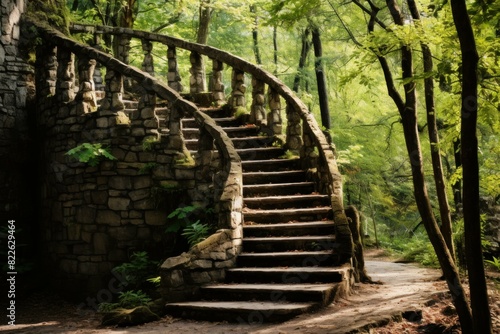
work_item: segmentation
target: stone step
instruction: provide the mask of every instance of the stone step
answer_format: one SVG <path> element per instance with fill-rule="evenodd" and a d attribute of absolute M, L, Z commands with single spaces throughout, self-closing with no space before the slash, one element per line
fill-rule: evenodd
<path fill-rule="evenodd" d="M 314 221 L 312 222 L 298 222 L 286 223 L 266 224 L 244 225 L 243 228 L 245 238 L 252 237 L 288 236 L 313 235 L 329 235 L 334 234 L 334 221 Z"/>
<path fill-rule="evenodd" d="M 274 267 L 279 266 L 296 267 L 319 266 L 331 266 L 338 265 L 338 259 L 333 250 L 322 250 L 320 251 L 299 251 L 277 252 L 255 253 L 247 253 L 245 252 L 238 255 L 237 264 L 238 267 Z"/>
<path fill-rule="evenodd" d="M 287 170 L 283 171 L 277 171 L 255 172 L 247 172 L 243 173 L 243 183 L 248 185 L 255 184 L 283 183 L 300 182 L 306 181 L 306 175 L 305 171 L 301 170 Z"/>
<path fill-rule="evenodd" d="M 269 172 L 289 170 L 296 170 L 300 169 L 300 160 L 297 158 L 293 158 L 291 159 L 282 159 L 262 160 L 258 160 L 246 161 L 242 162 L 243 172 Z"/>
<path fill-rule="evenodd" d="M 276 147 L 254 147 L 256 148 L 239 149 L 235 149 L 240 156 L 242 160 L 246 161 L 253 160 L 276 159 L 283 155 L 286 151 L 282 148 Z"/>
<path fill-rule="evenodd" d="M 314 194 L 308 195 L 301 195 L 279 196 L 255 197 L 249 197 L 245 198 L 244 203 L 247 208 L 252 209 L 264 209 L 268 210 L 275 209 L 298 208 L 296 207 L 306 208 L 330 205 L 330 196 L 326 195 Z M 243 179 L 245 180 L 245 176 Z"/>
<path fill-rule="evenodd" d="M 293 183 L 281 183 L 269 184 L 243 185 L 243 197 L 259 197 L 278 196 L 300 194 L 312 194 L 315 190 L 315 182 L 295 182 Z"/>
<path fill-rule="evenodd" d="M 244 137 L 251 136 L 258 134 L 259 128 L 254 125 L 244 125 L 246 126 L 227 127 L 223 127 L 223 129 L 230 138 Z M 199 138 L 199 128 L 183 128 L 182 131 L 185 139 L 190 139 Z"/>
<path fill-rule="evenodd" d="M 292 221 L 297 221 L 301 222 L 322 220 L 331 218 L 332 214 L 331 213 L 332 210 L 330 206 L 319 206 L 321 207 L 304 208 L 300 207 L 296 208 L 292 208 L 268 210 L 255 209 L 245 208 L 243 211 L 245 222 L 251 222 L 259 224 L 282 223 L 286 223 Z"/>
<path fill-rule="evenodd" d="M 314 236 L 296 236 L 274 237 L 245 237 L 243 240 L 243 251 L 247 253 L 251 252 L 258 253 L 283 252 L 292 251 L 313 251 L 332 250 L 336 248 L 335 237 L 334 235 L 320 235 Z"/>
<path fill-rule="evenodd" d="M 238 127 L 241 125 L 241 121 L 233 117 L 221 117 L 219 118 L 213 118 L 214 120 L 219 126 L 224 127 Z M 199 126 L 195 119 L 193 118 L 183 118 L 182 121 L 181 119 L 183 128 L 198 128 Z"/>
<path fill-rule="evenodd" d="M 246 267 L 242 268 L 232 268 L 226 270 L 226 282 L 237 283 L 267 283 L 290 284 L 319 283 L 330 283 L 341 282 L 347 278 L 347 269 L 343 267 L 281 267 L 267 268 L 259 267 L 255 268 L 251 267 Z"/>
<path fill-rule="evenodd" d="M 235 148 L 240 148 L 244 149 L 248 148 L 267 147 L 272 147 L 275 141 L 275 137 L 271 136 L 250 136 L 246 137 L 240 137 L 232 138 L 233 146 L 234 144 Z"/>
<path fill-rule="evenodd" d="M 185 318 L 214 321 L 223 321 L 247 323 L 281 322 L 292 318 L 298 315 L 313 310 L 318 304 L 309 302 L 295 303 L 263 301 L 192 301 L 190 302 L 167 303 L 165 307 L 168 314 Z"/>
<path fill-rule="evenodd" d="M 328 305 L 335 298 L 336 284 L 297 284 L 293 285 L 289 284 L 247 284 L 213 284 L 204 286 L 200 290 L 203 301 L 204 300 L 237 301 L 248 301 L 257 300 L 262 301 L 269 300 L 276 301 L 299 302 L 314 302 L 324 306 Z"/>

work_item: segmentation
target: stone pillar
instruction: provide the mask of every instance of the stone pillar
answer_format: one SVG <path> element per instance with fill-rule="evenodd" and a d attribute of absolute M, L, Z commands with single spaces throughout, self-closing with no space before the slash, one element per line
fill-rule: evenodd
<path fill-rule="evenodd" d="M 105 111 L 111 111 L 115 112 L 119 111 L 123 111 L 125 108 L 122 98 L 123 88 L 123 77 L 120 72 L 116 72 L 110 69 L 107 69 L 105 80 L 105 96 L 101 103 L 100 110 Z"/>
<path fill-rule="evenodd" d="M 79 85 L 79 90 L 75 99 L 78 103 L 76 110 L 77 115 L 85 114 L 97 110 L 97 103 L 96 99 L 94 82 L 93 80 L 96 63 L 96 59 L 89 59 L 88 57 L 82 56 L 78 61 Z"/>
<path fill-rule="evenodd" d="M 147 92 L 144 92 L 139 102 L 138 108 L 142 122 L 142 126 L 145 130 L 146 138 L 150 138 L 156 140 L 159 138 L 159 120 L 155 112 L 156 102 L 156 94 Z"/>
<path fill-rule="evenodd" d="M 167 144 L 168 149 L 173 150 L 180 152 L 184 152 L 184 143 L 181 124 L 182 114 L 176 107 L 171 107 L 170 110 L 171 110 L 169 122 L 169 127 L 168 146 Z"/>
<path fill-rule="evenodd" d="M 265 83 L 252 77 L 252 101 L 250 119 L 250 123 L 258 125 L 267 125 L 266 113 L 265 108 Z"/>
<path fill-rule="evenodd" d="M 267 116 L 268 125 L 272 130 L 274 135 L 281 135 L 282 131 L 281 105 L 280 95 L 273 89 L 270 86 L 268 89 L 268 101 L 270 110 Z"/>
<path fill-rule="evenodd" d="M 214 151 L 214 139 L 204 127 L 200 127 L 200 132 L 198 144 L 198 154 L 196 164 L 201 170 L 201 178 L 204 180 L 211 180 L 213 175 L 211 167 Z"/>
<path fill-rule="evenodd" d="M 213 70 L 211 87 L 213 100 L 216 106 L 222 106 L 225 102 L 225 95 L 224 90 L 225 88 L 222 79 L 223 63 L 215 59 L 212 59 L 212 68 Z"/>
<path fill-rule="evenodd" d="M 203 65 L 202 56 L 195 52 L 192 52 L 190 56 L 190 61 L 191 65 L 190 72 L 191 75 L 190 80 L 190 93 L 201 93 L 205 91 L 205 83 Z"/>
<path fill-rule="evenodd" d="M 104 91 L 104 87 L 101 69 L 101 65 L 100 63 L 96 63 L 96 64 L 93 77 L 95 91 L 100 91 L 98 92 Z M 101 34 L 95 33 L 94 36 L 94 43 L 93 47 L 99 50 L 102 50 L 101 44 L 101 40 L 102 38 Z"/>
<path fill-rule="evenodd" d="M 118 39 L 118 43 L 116 46 L 115 53 L 115 57 L 119 60 L 126 64 L 129 64 L 130 39 L 130 37 L 122 35 L 119 35 L 114 37 Z M 124 77 L 123 80 L 123 84 L 125 89 L 129 89 L 132 85 L 132 81 L 130 78 Z"/>
<path fill-rule="evenodd" d="M 180 93 L 183 89 L 181 82 L 181 78 L 178 69 L 177 57 L 176 52 L 176 48 L 173 46 L 168 46 L 167 54 L 168 62 L 168 69 L 167 78 L 169 87 L 170 87 Z"/>
<path fill-rule="evenodd" d="M 36 62 L 35 66 L 36 70 L 35 76 L 37 99 L 40 103 L 44 99 L 50 96 L 54 96 L 56 92 L 57 72 L 58 63 L 57 60 L 57 47 L 45 44 L 37 47 L 36 50 Z"/>
<path fill-rule="evenodd" d="M 153 76 L 154 76 L 154 65 L 152 53 L 153 46 L 151 42 L 151 41 L 143 39 L 142 42 L 142 48 L 144 56 L 144 58 L 142 64 L 142 70 L 148 73 Z"/>
<path fill-rule="evenodd" d="M 302 135 L 302 130 L 301 119 L 300 114 L 293 109 L 290 105 L 287 105 L 286 111 L 287 111 L 286 147 L 289 150 L 296 153 L 299 153 L 303 143 L 301 135 Z"/>
<path fill-rule="evenodd" d="M 245 107 L 246 103 L 245 98 L 246 86 L 244 83 L 244 72 L 233 68 L 231 85 L 232 89 L 230 101 L 230 105 L 235 108 L 241 107 Z"/>
<path fill-rule="evenodd" d="M 73 101 L 75 97 L 75 82 L 74 59 L 74 55 L 68 50 L 62 47 L 57 47 L 57 58 L 58 62 L 57 73 L 57 78 L 56 95 L 59 102 L 66 103 Z"/>

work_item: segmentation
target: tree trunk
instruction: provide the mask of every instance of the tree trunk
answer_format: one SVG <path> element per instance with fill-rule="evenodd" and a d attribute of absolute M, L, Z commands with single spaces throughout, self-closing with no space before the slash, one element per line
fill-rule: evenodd
<path fill-rule="evenodd" d="M 261 65 L 262 63 L 259 46 L 258 35 L 258 16 L 256 12 L 256 6 L 254 5 L 250 5 L 250 12 L 255 15 L 254 22 L 254 27 L 252 28 L 253 48 L 254 53 L 257 65 Z"/>
<path fill-rule="evenodd" d="M 345 210 L 346 215 L 349 221 L 349 225 L 353 239 L 354 249 L 353 264 L 354 270 L 355 282 L 360 283 L 374 283 L 370 277 L 367 273 L 365 267 L 363 247 L 360 230 L 361 230 L 361 222 L 359 213 L 355 206 L 349 205 Z"/>
<path fill-rule="evenodd" d="M 462 208 L 462 193 L 461 180 L 457 180 L 456 182 L 452 184 L 453 193 L 455 206 L 457 212 L 461 212 Z M 458 169 L 462 167 L 461 149 L 461 143 L 460 139 L 456 139 L 453 143 L 454 155 L 455 165 L 456 169 Z"/>
<path fill-rule="evenodd" d="M 310 50 L 311 42 L 309 38 L 310 34 L 310 29 L 306 28 L 302 34 L 302 45 L 298 68 L 294 80 L 293 91 L 298 92 L 300 87 L 300 83 L 301 79 L 305 77 L 305 67 L 308 55 Z"/>
<path fill-rule="evenodd" d="M 411 165 L 415 199 L 420 214 L 430 240 L 434 248 L 448 285 L 464 333 L 472 333 L 472 319 L 470 309 L 461 283 L 459 274 L 443 237 L 436 222 L 430 202 L 425 181 L 423 166 L 423 162 L 418 129 L 415 81 L 408 81 L 404 85 L 405 101 L 400 95 L 395 86 L 391 70 L 385 57 L 377 55 L 383 70 L 389 94 L 398 108 L 402 121 L 406 146 Z M 401 46 L 401 64 L 404 80 L 413 78 L 413 69 L 412 50 L 407 46 Z M 403 17 L 395 0 L 386 0 L 387 5 L 396 25 L 404 25 Z M 372 12 L 369 24 L 369 31 L 373 31 L 376 15 L 379 9 L 374 4 L 370 3 Z"/>
<path fill-rule="evenodd" d="M 278 71 L 278 52 L 277 33 L 277 28 L 276 24 L 273 28 L 273 58 L 275 67 L 274 74 L 277 75 Z"/>
<path fill-rule="evenodd" d="M 209 27 L 211 19 L 211 9 L 209 5 L 211 0 L 200 0 L 199 15 L 199 24 L 197 32 L 197 37 L 196 42 L 200 44 L 207 44 L 209 33 Z M 203 57 L 201 57 L 201 63 L 203 75 L 202 76 L 202 87 L 206 88 L 206 83 L 205 66 Z"/>
<path fill-rule="evenodd" d="M 466 261 L 468 269 L 470 287 L 471 305 L 473 318 L 474 334 L 487 334 L 492 332 L 492 328 L 484 266 L 481 242 L 481 225 L 480 221 L 478 143 L 476 132 L 478 107 L 477 92 L 478 79 L 477 74 L 478 58 L 474 35 L 467 9 L 465 0 L 453 0 L 451 3 L 452 13 L 460 44 L 462 56 L 462 79 L 461 132 L 461 143 L 463 178 L 463 207 Z"/>
<path fill-rule="evenodd" d="M 318 94 L 322 124 L 325 129 L 328 130 L 331 128 L 329 107 L 328 102 L 328 92 L 327 88 L 326 77 L 323 69 L 322 58 L 323 56 L 321 39 L 319 27 L 313 26 L 312 29 L 312 40 L 314 49 L 315 57 L 315 69 L 317 82 Z M 327 138 L 330 143 L 331 141 L 331 137 L 329 131 L 324 131 Z"/>
<path fill-rule="evenodd" d="M 446 191 L 446 187 L 442 164 L 436 113 L 434 99 L 434 80 L 431 75 L 433 70 L 433 63 L 431 50 L 425 43 L 421 43 L 421 47 L 423 56 L 424 73 L 429 75 L 424 80 L 425 100 L 428 132 L 431 149 L 431 155 L 434 178 L 438 200 L 441 220 L 441 232 L 445 240 L 452 258 L 455 260 L 453 240 L 452 223 L 450 209 Z M 420 15 L 416 4 L 414 0 L 407 0 L 408 5 L 412 16 L 415 21 L 420 25 Z"/>

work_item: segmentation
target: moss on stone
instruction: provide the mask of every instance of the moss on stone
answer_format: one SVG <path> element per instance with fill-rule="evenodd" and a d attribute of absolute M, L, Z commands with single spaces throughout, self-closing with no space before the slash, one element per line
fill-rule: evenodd
<path fill-rule="evenodd" d="M 27 5 L 27 11 L 26 15 L 35 20 L 44 22 L 68 35 L 69 35 L 69 11 L 64 0 L 30 0 Z"/>

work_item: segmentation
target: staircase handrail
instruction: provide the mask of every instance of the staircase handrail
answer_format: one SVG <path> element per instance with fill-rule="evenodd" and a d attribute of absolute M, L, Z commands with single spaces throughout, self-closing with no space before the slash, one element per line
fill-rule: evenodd
<path fill-rule="evenodd" d="M 132 38 L 138 38 L 161 43 L 197 53 L 219 61 L 250 74 L 268 85 L 284 98 L 288 105 L 300 114 L 304 125 L 308 127 L 310 131 L 314 135 L 312 139 L 319 152 L 320 160 L 327 165 L 326 173 L 329 179 L 329 191 L 338 235 L 340 244 L 347 245 L 352 244 L 351 235 L 348 226 L 348 221 L 344 212 L 342 188 L 342 179 L 337 164 L 333 144 L 330 144 L 314 117 L 305 104 L 296 96 L 292 90 L 274 75 L 262 68 L 242 58 L 211 46 L 187 41 L 182 39 L 161 34 L 128 28 L 76 23 L 71 23 L 70 32 L 111 34 L 116 35 L 125 35 Z M 350 257 L 349 251 L 346 251 L 345 257 Z"/>

